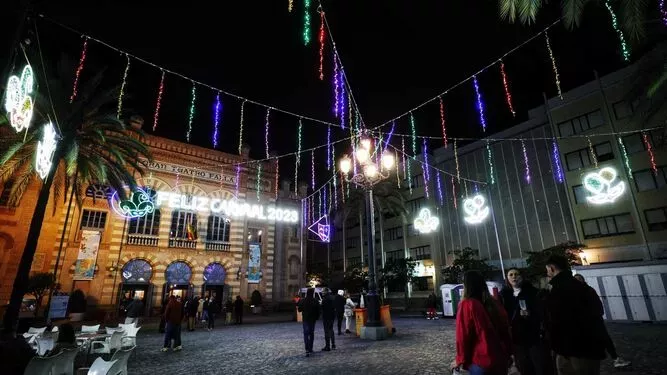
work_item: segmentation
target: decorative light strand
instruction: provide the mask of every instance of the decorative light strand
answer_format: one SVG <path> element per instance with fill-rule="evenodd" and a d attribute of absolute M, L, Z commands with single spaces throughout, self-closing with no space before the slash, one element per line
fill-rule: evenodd
<path fill-rule="evenodd" d="M 333 170 L 332 176 L 333 174 L 333 190 L 334 208 L 337 209 L 338 207 L 338 201 L 337 182 L 337 174 L 335 168 Z"/>
<path fill-rule="evenodd" d="M 612 25 L 614 29 L 618 35 L 621 47 L 621 51 L 623 56 L 623 58 L 626 62 L 630 60 L 630 50 L 626 42 L 623 31 L 619 27 L 616 15 L 611 5 L 609 0 L 605 0 L 605 5 L 609 12 L 612 20 Z"/>
<path fill-rule="evenodd" d="M 552 67 L 559 98 L 563 101 L 563 96 L 562 94 L 560 78 L 557 64 L 551 45 L 547 29 L 544 33 L 547 49 L 552 63 Z"/>
<path fill-rule="evenodd" d="M 513 106 L 512 98 L 506 73 L 504 63 L 501 58 L 500 63 L 500 70 L 502 77 L 506 100 L 508 107 L 514 118 L 517 115 Z"/>
<path fill-rule="evenodd" d="M 350 91 L 346 89 L 347 98 L 348 116 L 348 125 L 351 129 L 352 128 L 354 127 L 353 116 L 353 110 L 352 106 L 353 102 L 352 101 Z M 343 70 L 343 80 L 345 80 L 345 74 Z M 344 88 L 345 87 L 346 87 L 343 82 L 342 84 Z"/>
<path fill-rule="evenodd" d="M 332 199 L 333 201 L 332 194 L 332 185 L 331 183 L 327 183 L 327 187 L 328 191 L 327 197 L 328 199 L 324 201 L 327 203 L 327 214 L 331 212 L 332 210 Z M 333 195 L 335 195 L 335 187 L 333 191 L 334 192 Z"/>
<path fill-rule="evenodd" d="M 288 12 L 292 12 L 293 8 L 293 0 L 288 0 Z"/>
<path fill-rule="evenodd" d="M 488 139 L 486 142 L 487 162 L 489 166 L 489 174 L 490 184 L 495 184 L 495 177 L 493 161 L 492 152 Z"/>
<path fill-rule="evenodd" d="M 473 75 L 473 83 L 476 95 L 477 104 L 477 108 L 479 113 L 480 120 L 480 124 L 482 125 L 483 132 L 487 131 L 486 130 L 486 121 L 484 111 L 484 105 L 480 91 L 478 81 L 476 75 Z"/>
<path fill-rule="evenodd" d="M 587 136 L 587 142 L 589 149 L 590 154 L 594 164 L 595 168 L 598 168 L 598 163 L 597 156 L 591 141 L 590 137 Z"/>
<path fill-rule="evenodd" d="M 121 85 L 119 93 L 117 111 L 117 118 L 119 119 L 121 118 L 124 95 L 124 93 L 125 89 L 130 66 L 130 59 L 128 54 L 125 54 L 126 58 L 126 66 L 124 71 Z"/>
<path fill-rule="evenodd" d="M 84 42 L 82 48 L 80 59 L 78 66 L 75 72 L 75 76 L 74 80 L 72 93 L 70 97 L 70 103 L 72 103 L 76 97 L 78 93 L 78 88 L 80 79 L 80 75 L 84 67 L 85 61 L 87 56 L 88 38 L 87 36 L 84 36 Z"/>
<path fill-rule="evenodd" d="M 190 140 L 192 130 L 192 126 L 195 113 L 196 90 L 197 89 L 193 81 L 192 85 L 191 98 L 188 121 L 188 127 L 186 135 L 186 139 L 189 144 Z"/>
<path fill-rule="evenodd" d="M 400 180 L 399 167 L 398 158 L 398 154 L 396 150 L 394 152 L 394 158 L 396 166 L 396 172 L 397 184 L 397 188 L 400 189 L 401 187 Z M 403 159 L 404 162 L 405 159 Z M 404 156 L 402 157 L 404 158 Z"/>
<path fill-rule="evenodd" d="M 274 186 L 275 198 L 276 202 L 278 200 L 279 190 L 279 158 L 276 158 L 275 161 L 275 177 Z"/>
<path fill-rule="evenodd" d="M 560 154 L 557 143 L 555 137 L 552 141 L 552 156 L 554 165 L 555 177 L 557 182 L 559 183 L 563 183 L 564 181 L 563 170 L 561 164 L 560 158 Z"/>
<path fill-rule="evenodd" d="M 647 133 L 643 132 L 642 133 L 642 137 L 648 154 L 651 167 L 652 171 L 653 171 L 654 175 L 657 175 L 658 171 L 652 146 L 648 137 Z"/>
<path fill-rule="evenodd" d="M 521 143 L 521 145 L 524 162 L 525 172 L 525 178 L 527 183 L 530 184 L 531 182 L 531 177 L 530 168 L 527 151 L 524 140 L 522 138 Z"/>
<path fill-rule="evenodd" d="M 310 42 L 310 9 L 311 1 L 309 0 L 304 0 L 304 6 L 303 29 L 303 39 L 304 45 L 308 45 Z"/>
<path fill-rule="evenodd" d="M 256 187 L 256 196 L 258 201 L 260 201 L 261 178 L 262 166 L 262 164 L 258 162 L 257 165 Z"/>
<path fill-rule="evenodd" d="M 465 197 L 469 196 L 468 187 L 468 181 L 465 181 L 464 179 L 463 188 L 464 186 Z"/>
<path fill-rule="evenodd" d="M 439 205 L 442 206 L 443 206 L 444 198 L 444 196 L 442 188 L 440 172 L 438 171 L 436 171 L 436 182 L 438 193 Z"/>
<path fill-rule="evenodd" d="M 338 60 L 334 52 L 333 60 L 334 64 L 333 84 L 334 94 L 334 114 L 337 119 L 340 113 L 340 99 L 339 84 L 340 86 L 339 79 L 339 73 Z"/>
<path fill-rule="evenodd" d="M 313 193 L 316 189 L 315 180 L 315 163 L 314 150 L 311 150 L 311 186 Z"/>
<path fill-rule="evenodd" d="M 239 137 L 239 141 L 238 150 L 240 156 L 242 154 L 243 142 L 243 137 L 244 117 L 244 106 L 246 102 L 246 100 L 244 100 L 241 104 L 240 112 L 240 116 Z"/>
<path fill-rule="evenodd" d="M 453 204 L 456 211 L 457 208 L 457 198 L 456 191 L 455 180 L 453 176 L 451 179 L 452 187 Z"/>
<path fill-rule="evenodd" d="M 412 182 L 411 165 L 410 160 L 408 157 L 407 164 L 407 175 L 406 177 L 409 189 L 409 192 L 411 196 L 412 194 Z"/>
<path fill-rule="evenodd" d="M 624 161 L 625 166 L 627 170 L 629 178 L 633 180 L 633 175 L 631 166 L 628 154 L 621 136 L 620 138 L 620 136 L 617 138 L 621 149 Z"/>
<path fill-rule="evenodd" d="M 220 94 L 219 91 L 216 95 L 214 107 L 214 128 L 212 137 L 213 147 L 216 148 L 218 147 L 219 123 L 220 121 L 220 115 L 222 107 L 222 105 L 220 99 Z"/>
<path fill-rule="evenodd" d="M 402 158 L 403 174 L 404 179 L 407 179 L 406 166 L 406 161 L 405 142 L 405 138 L 403 137 L 401 137 L 401 154 Z"/>
<path fill-rule="evenodd" d="M 447 148 L 448 144 L 448 139 L 446 130 L 446 126 L 445 113 L 444 104 L 441 96 L 438 97 L 439 101 L 439 108 L 443 138 L 443 143 L 445 148 Z"/>
<path fill-rule="evenodd" d="M 662 20 L 662 22 L 664 26 L 667 26 L 667 6 L 665 0 L 659 0 L 659 10 Z"/>
<path fill-rule="evenodd" d="M 270 120 L 269 122 L 270 114 L 270 108 L 267 108 L 265 116 L 265 145 L 266 159 L 270 158 L 269 151 L 269 132 Z"/>
<path fill-rule="evenodd" d="M 345 185 L 346 185 L 344 176 L 342 172 L 341 173 L 341 192 L 341 196 L 343 204 L 345 204 Z"/>
<path fill-rule="evenodd" d="M 392 125 L 389 133 L 386 140 L 384 142 L 385 144 L 383 149 L 383 153 L 386 151 L 389 145 L 390 140 L 393 135 L 395 127 L 395 122 L 392 122 Z M 395 159 L 396 161 L 398 160 L 396 159 Z"/>
<path fill-rule="evenodd" d="M 343 83 L 344 76 L 342 70 L 339 74 L 340 98 L 339 102 L 340 104 L 340 108 L 339 115 L 341 120 L 340 124 L 342 129 L 345 129 L 346 119 L 346 106 L 347 106 L 345 89 Z"/>
<path fill-rule="evenodd" d="M 325 12 L 320 8 L 320 17 L 321 21 L 319 33 L 319 79 L 322 80 L 324 79 L 323 69 L 324 53 L 325 35 L 324 20 Z"/>
<path fill-rule="evenodd" d="M 331 170 L 331 163 L 332 159 L 331 157 L 332 153 L 331 151 L 332 147 L 331 142 L 331 126 L 328 126 L 327 129 L 327 170 Z"/>
<path fill-rule="evenodd" d="M 164 90 L 164 85 L 165 73 L 163 69 L 162 71 L 161 78 L 158 90 L 158 93 L 154 115 L 154 121 L 152 129 L 154 131 L 156 130 L 158 122 L 160 109 Z"/>
<path fill-rule="evenodd" d="M 411 111 L 410 113 L 410 122 L 411 130 L 412 150 L 412 158 L 415 158 L 417 154 L 416 143 L 416 132 L 414 116 L 413 115 Z"/>
<path fill-rule="evenodd" d="M 235 184 L 235 198 L 238 199 L 239 195 L 240 175 L 240 168 L 241 170 L 240 164 L 237 163 L 236 165 Z"/>
<path fill-rule="evenodd" d="M 422 149 L 423 153 L 424 163 L 427 166 L 425 175 L 426 179 L 426 181 L 430 181 L 430 172 L 428 166 L 430 165 L 429 163 L 427 145 L 426 139 L 424 137 L 422 144 Z"/>
<path fill-rule="evenodd" d="M 424 186 L 424 189 L 425 195 L 427 199 L 429 198 L 428 181 L 429 180 L 428 175 L 429 171 L 428 170 L 427 154 L 426 145 L 426 141 L 427 140 L 423 139 L 422 148 L 422 152 L 424 160 L 424 162 L 420 163 L 422 168 L 422 174 Z"/>
<path fill-rule="evenodd" d="M 296 195 L 298 192 L 298 170 L 299 168 L 302 149 L 302 126 L 303 126 L 301 117 L 300 119 L 299 117 L 298 128 L 297 149 L 297 153 L 295 159 L 295 164 L 294 187 L 294 191 Z"/>
<path fill-rule="evenodd" d="M 454 154 L 455 158 L 456 174 L 456 178 L 458 183 L 460 183 L 460 167 L 459 163 L 458 152 L 457 142 L 455 139 L 454 144 Z"/>

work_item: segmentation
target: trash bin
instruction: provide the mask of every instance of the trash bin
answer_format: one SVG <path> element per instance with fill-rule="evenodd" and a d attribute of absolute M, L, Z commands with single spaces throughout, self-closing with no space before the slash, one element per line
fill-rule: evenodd
<path fill-rule="evenodd" d="M 356 308 L 358 309 L 354 309 L 355 315 L 355 320 L 356 336 L 360 338 L 361 328 L 366 324 L 367 320 L 367 309 L 365 308 Z"/>
<path fill-rule="evenodd" d="M 456 313 L 458 306 L 462 296 L 463 288 L 463 284 L 445 284 L 440 286 L 443 303 L 443 316 L 448 317 L 454 317 Z"/>
<path fill-rule="evenodd" d="M 393 324 L 391 318 L 390 309 L 390 305 L 382 305 L 380 309 L 380 318 L 382 325 L 386 327 L 389 336 L 393 335 Z"/>

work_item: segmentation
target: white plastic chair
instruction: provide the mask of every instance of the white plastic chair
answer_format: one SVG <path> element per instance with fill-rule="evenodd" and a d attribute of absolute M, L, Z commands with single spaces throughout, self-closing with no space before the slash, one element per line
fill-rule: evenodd
<path fill-rule="evenodd" d="M 119 328 L 122 328 L 124 330 L 128 330 L 130 328 L 136 328 L 136 322 L 132 322 L 134 323 L 124 324 L 119 324 Z"/>
<path fill-rule="evenodd" d="M 69 375 L 74 375 L 74 364 L 75 358 L 78 353 L 78 349 L 63 349 L 61 353 L 57 357 L 53 367 L 53 375 L 60 375 L 64 374 Z"/>
<path fill-rule="evenodd" d="M 123 331 L 125 330 L 121 327 L 105 327 L 106 333 L 110 335 L 117 331 Z"/>
<path fill-rule="evenodd" d="M 141 328 L 142 327 L 129 327 L 124 331 L 124 335 L 122 338 L 122 345 L 127 346 L 135 346 L 137 345 L 136 340 L 138 332 Z"/>
<path fill-rule="evenodd" d="M 100 327 L 100 324 L 99 324 L 91 326 L 83 325 L 82 324 L 81 331 L 83 333 L 94 332 L 98 332 Z"/>
<path fill-rule="evenodd" d="M 40 335 L 44 333 L 46 329 L 46 327 L 39 328 L 31 327 L 30 327 L 27 333 L 29 334 L 33 334 Z"/>
<path fill-rule="evenodd" d="M 59 333 L 58 327 L 56 326 L 54 326 L 51 331 L 51 337 L 53 338 L 54 342 L 58 342 L 57 341 Z"/>
<path fill-rule="evenodd" d="M 126 349 L 120 349 L 115 352 L 112 357 L 111 360 L 118 360 L 118 364 L 122 371 L 122 375 L 128 375 L 127 367 L 127 363 L 130 356 L 136 347 L 135 348 L 134 346 Z"/>
<path fill-rule="evenodd" d="M 54 339 L 51 337 L 40 337 L 36 339 L 37 343 L 37 354 L 41 356 L 45 355 L 49 350 L 53 349 L 54 345 Z"/>
<path fill-rule="evenodd" d="M 62 354 L 62 352 L 54 356 L 48 357 L 44 357 L 36 356 L 31 359 L 25 369 L 24 375 L 51 375 L 53 371 L 53 367 L 57 360 Z"/>
<path fill-rule="evenodd" d="M 104 360 L 99 356 L 92 364 L 88 371 L 87 375 L 104 375 L 111 374 L 115 375 L 119 372 L 113 373 L 110 371 L 118 361 L 117 360 L 109 361 Z"/>
<path fill-rule="evenodd" d="M 123 331 L 115 331 L 104 341 L 91 341 L 90 352 L 92 354 L 111 354 L 112 352 L 121 348 L 121 340 L 123 336 Z"/>

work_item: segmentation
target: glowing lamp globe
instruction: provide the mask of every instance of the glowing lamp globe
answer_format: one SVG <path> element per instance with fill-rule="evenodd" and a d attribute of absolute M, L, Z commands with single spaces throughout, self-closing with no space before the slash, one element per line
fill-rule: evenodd
<path fill-rule="evenodd" d="M 371 178 L 371 179 L 376 177 L 378 172 L 377 167 L 375 164 L 369 164 L 364 167 L 364 173 L 367 178 Z"/>
<path fill-rule="evenodd" d="M 382 156 L 382 159 L 381 159 L 383 167 L 388 170 L 390 170 L 394 165 L 394 158 L 393 154 L 385 152 Z"/>
<path fill-rule="evenodd" d="M 361 147 L 356 150 L 356 151 L 355 155 L 358 162 L 362 164 L 366 163 L 369 159 L 370 157 L 368 149 L 364 148 L 365 147 Z"/>
<path fill-rule="evenodd" d="M 367 138 L 365 138 L 360 141 L 360 142 L 363 148 L 367 150 L 367 151 L 370 150 L 371 146 L 371 139 Z"/>
<path fill-rule="evenodd" d="M 350 158 L 346 155 L 339 161 L 339 168 L 341 172 L 345 174 L 349 173 L 349 172 L 351 168 L 351 162 Z"/>

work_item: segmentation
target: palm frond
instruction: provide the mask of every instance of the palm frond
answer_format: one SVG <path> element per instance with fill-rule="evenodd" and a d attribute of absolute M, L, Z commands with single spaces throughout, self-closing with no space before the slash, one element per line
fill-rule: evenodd
<path fill-rule="evenodd" d="M 499 0 L 499 6 L 500 18 L 508 20 L 510 23 L 514 23 L 516 20 L 518 12 L 518 3 L 523 0 Z"/>
<path fill-rule="evenodd" d="M 29 166 L 25 166 L 16 172 L 13 177 L 14 181 L 10 193 L 8 203 L 11 206 L 17 206 L 20 202 L 23 195 L 35 177 L 33 169 Z"/>
<path fill-rule="evenodd" d="M 644 23 L 648 12 L 649 0 L 625 0 L 621 2 L 620 15 L 623 30 L 633 44 L 638 44 L 644 39 L 645 33 L 645 27 Z"/>
<path fill-rule="evenodd" d="M 594 0 L 562 0 L 562 12 L 565 25 L 568 29 L 573 29 L 580 26 L 583 13 L 584 9 L 587 4 Z"/>

